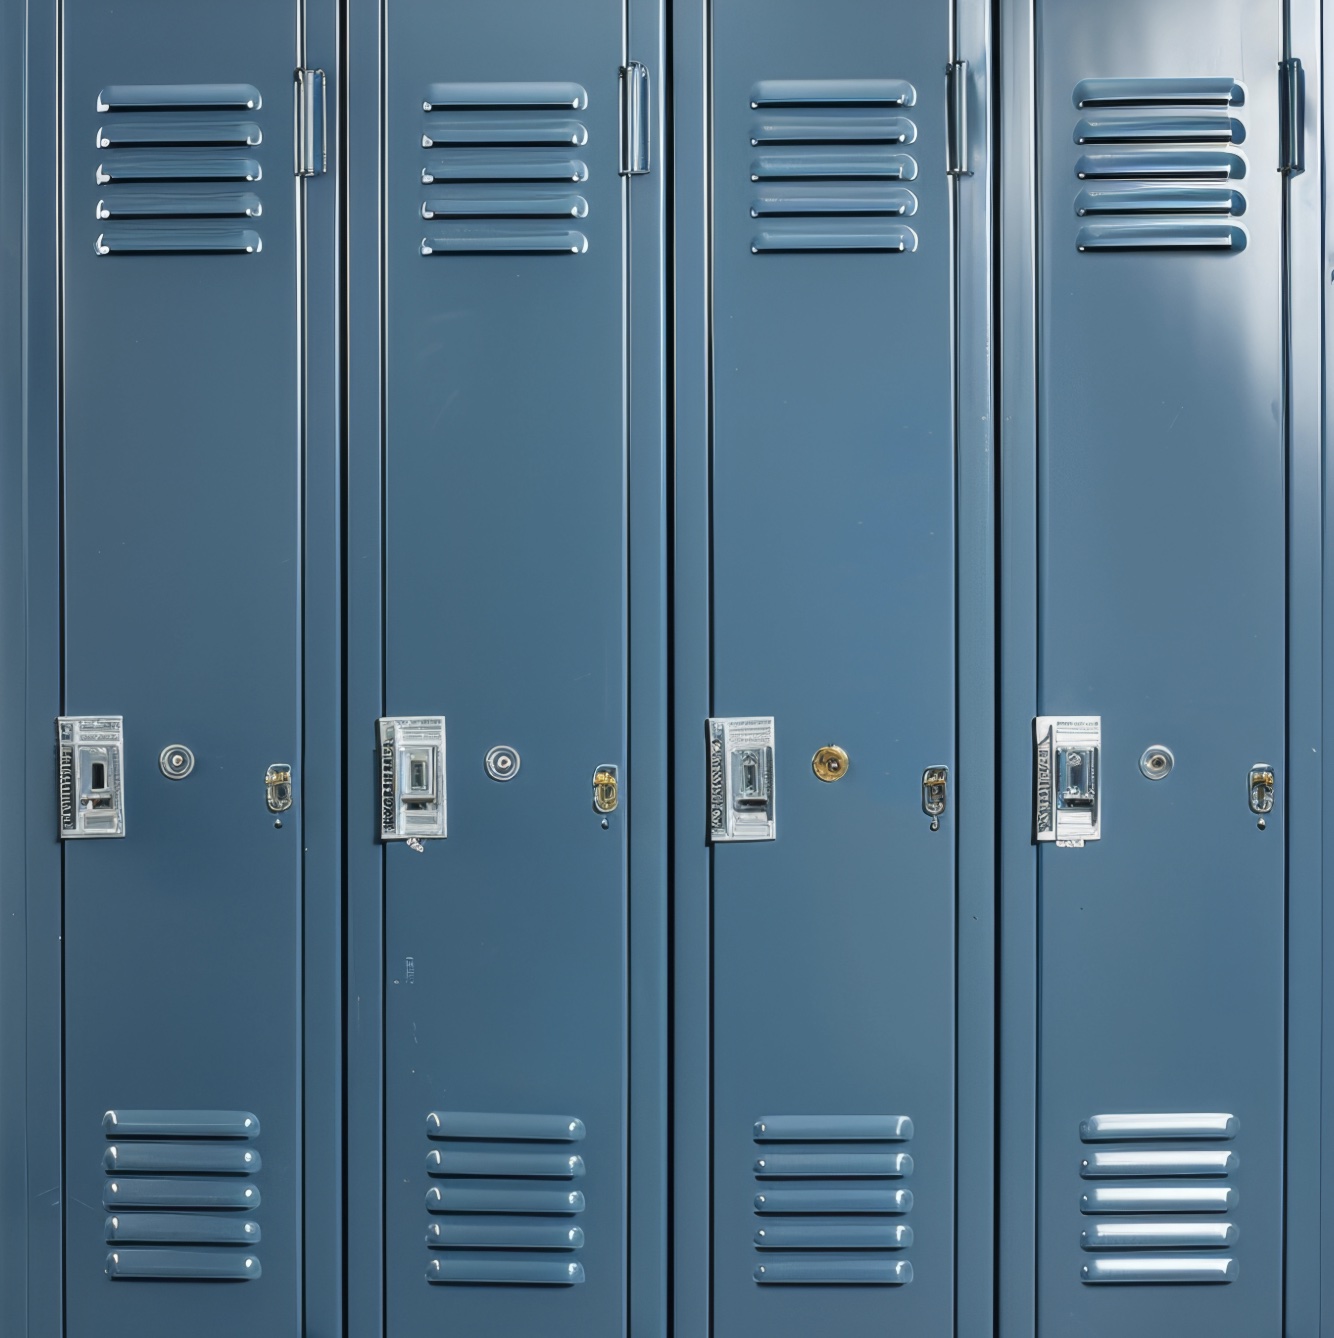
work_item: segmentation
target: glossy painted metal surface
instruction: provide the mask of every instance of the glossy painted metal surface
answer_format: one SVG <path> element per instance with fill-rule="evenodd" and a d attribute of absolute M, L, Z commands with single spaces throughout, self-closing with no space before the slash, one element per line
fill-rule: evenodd
<path fill-rule="evenodd" d="M 1190 0 L 1095 9 L 1069 0 L 1037 0 L 1036 15 L 1038 138 L 1038 712 L 1084 710 L 1102 715 L 1100 802 L 1106 815 L 1102 841 L 1079 849 L 1041 848 L 1038 898 L 1036 1334 L 1203 1331 L 1226 1338 L 1280 1330 L 1282 1309 L 1285 964 L 1284 785 L 1286 587 L 1284 245 L 1278 114 L 1281 4 Z M 1199 1256 L 1189 1235 L 1108 1258 L 1088 1258 L 1090 1217 L 1188 1223 L 1222 1213 L 1240 1234 L 1227 1256 Z M 1245 208 L 1236 222 L 1140 207 L 1138 179 L 1178 192 L 1224 177 Z M 1278 799 L 1262 824 L 1247 806 L 1247 773 L 1259 757 L 1276 763 Z M 1079 219 L 1091 178 L 1123 194 L 1120 218 Z M 1172 743 L 1172 774 L 1152 781 L 1138 767 L 1146 746 L 1162 737 Z"/>
<path fill-rule="evenodd" d="M 708 1165 L 712 1185 L 679 1171 L 677 1216 L 697 1239 L 706 1196 L 712 1198 L 709 1254 L 683 1241 L 677 1332 L 784 1338 L 820 1329 L 856 1337 L 896 1329 L 945 1331 L 953 1314 L 954 814 L 935 830 L 922 810 L 922 775 L 928 765 L 954 766 L 954 192 L 946 175 L 944 67 L 952 55 L 949 6 L 709 6 L 701 16 L 709 60 L 688 46 L 674 70 L 708 110 L 698 131 L 691 111 L 678 121 L 678 152 L 705 153 L 711 197 L 678 194 L 678 236 L 690 237 L 701 208 L 709 252 L 678 251 L 678 313 L 702 322 L 712 384 L 678 381 L 678 716 L 697 708 L 699 682 L 691 658 L 711 673 L 707 717 L 773 715 L 778 811 L 772 840 L 713 845 L 709 924 L 693 913 L 701 887 L 689 842 L 709 815 L 679 798 L 677 993 L 712 999 L 710 1071 L 696 1020 L 678 1026 L 677 1075 L 687 1102 L 677 1166 Z M 852 761 L 836 785 L 823 783 L 810 758 L 833 739 Z M 709 536 L 712 579 L 707 591 L 694 579 L 693 552 Z M 692 745 L 706 776 L 697 715 L 693 733 L 678 735 L 678 775 Z M 700 325 L 677 347 L 691 379 Z M 876 1220 L 906 1214 L 912 1243 Z M 706 518 L 694 489 L 712 488 Z M 895 1018 L 911 999 L 912 1025 Z"/>
<path fill-rule="evenodd" d="M 386 848 L 384 989 L 385 1327 L 390 1334 L 423 1327 L 610 1337 L 626 1329 L 627 1287 L 629 823 L 638 807 L 637 776 L 630 753 L 628 652 L 630 453 L 661 469 L 661 434 L 630 429 L 629 367 L 661 368 L 660 341 L 630 341 L 631 206 L 643 180 L 621 178 L 621 80 L 628 14 L 651 20 L 655 6 L 590 0 L 569 10 L 513 0 L 487 7 L 396 6 L 387 15 L 384 229 L 384 709 L 448 715 L 449 836 L 418 852 Z M 550 1215 L 578 1214 L 578 1263 L 550 1259 Z M 596 808 L 588 778 L 606 765 L 617 769 L 617 804 Z"/>
<path fill-rule="evenodd" d="M 126 717 L 125 784 L 135 821 L 122 842 L 89 842 L 64 860 L 65 1203 L 103 1203 L 117 1217 L 182 1209 L 225 1213 L 258 1208 L 264 1239 L 253 1256 L 225 1243 L 118 1242 L 108 1263 L 104 1215 L 72 1208 L 65 1215 L 65 1332 L 69 1338 L 294 1331 L 302 1326 L 302 802 L 276 822 L 265 800 L 265 771 L 275 758 L 301 758 L 303 367 L 299 295 L 301 226 L 292 179 L 296 8 L 253 3 L 198 9 L 167 25 L 151 2 L 119 6 L 70 0 L 63 7 L 63 328 L 64 708 L 71 714 L 111 710 Z M 245 225 L 210 218 L 199 210 L 197 182 L 218 176 L 255 183 Z M 188 739 L 197 764 L 178 782 L 159 770 L 161 748 Z M 118 217 L 145 204 L 144 191 L 121 181 L 152 181 L 151 217 Z M 263 1137 L 235 1127 L 240 1108 L 260 1117 Z M 235 1146 L 192 1141 L 241 1133 Z"/>

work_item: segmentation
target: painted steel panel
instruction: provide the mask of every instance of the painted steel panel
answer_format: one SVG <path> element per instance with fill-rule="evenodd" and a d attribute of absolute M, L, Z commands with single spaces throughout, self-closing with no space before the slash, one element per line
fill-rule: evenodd
<path fill-rule="evenodd" d="M 277 822 L 266 805 L 265 769 L 300 761 L 301 402 L 296 195 L 293 184 L 292 93 L 297 9 L 253 0 L 208 7 L 67 0 L 63 7 L 64 383 L 64 710 L 71 714 L 113 713 L 125 716 L 126 837 L 68 843 L 64 853 L 66 1331 L 72 1338 L 296 1332 L 300 1329 L 301 827 L 299 804 Z M 144 1243 L 128 1219 L 156 1206 L 226 1217 L 256 1204 L 254 1253 L 170 1220 Z M 208 1119 L 227 1112 L 255 1112 L 264 1129 L 251 1146 L 222 1148 Z M 107 1110 L 142 1114 L 185 1142 L 104 1130 Z M 165 776 L 158 755 L 170 743 L 187 744 L 197 761 L 183 780 Z"/>
<path fill-rule="evenodd" d="M 1280 1330 L 1283 1240 L 1285 497 L 1282 180 L 1277 168 L 1282 6 L 1275 0 L 1141 0 L 1102 9 L 1068 0 L 1038 0 L 1037 17 L 1039 139 L 1039 711 L 1101 714 L 1101 839 L 1080 849 L 1040 848 L 1037 1333 L 1207 1332 L 1222 1338 Z M 1262 819 L 1248 807 L 1248 772 L 1258 762 L 1275 769 L 1278 802 Z M 1139 761 L 1150 745 L 1165 745 L 1173 760 L 1169 771 Z M 1206 1243 L 1201 1213 L 1229 1228 Z"/>
<path fill-rule="evenodd" d="M 946 1332 L 952 1326 L 954 1229 L 954 820 L 951 806 L 935 831 L 923 809 L 923 769 L 954 763 L 954 439 L 952 194 L 946 174 L 945 67 L 950 57 L 950 6 L 784 2 L 711 9 L 712 714 L 774 718 L 774 839 L 712 846 L 712 1326 L 719 1336 Z M 816 778 L 812 756 L 827 744 L 847 750 L 829 782 Z M 851 1127 L 909 1142 L 842 1142 Z M 705 813 L 678 812 L 676 819 L 704 835 Z M 704 949 L 693 941 L 677 947 L 681 961 Z M 677 1071 L 702 1057 L 682 1048 Z M 678 1219 L 704 1205 L 677 1202 Z M 761 1129 L 790 1129 L 778 1143 Z M 704 770 L 704 730 L 694 753 Z"/>
<path fill-rule="evenodd" d="M 625 4 L 588 0 L 558 7 L 527 0 L 448 8 L 415 0 L 388 11 L 385 214 L 385 710 L 447 717 L 448 838 L 385 846 L 385 1329 L 391 1336 L 431 1329 L 607 1338 L 626 1326 L 627 806 L 634 796 L 627 755 L 627 194 L 619 168 L 619 69 L 625 62 Z M 604 763 L 620 768 L 619 806 L 605 815 L 594 810 L 593 773 Z M 350 764 L 371 763 L 373 721 L 365 721 Z M 554 1127 L 580 1129 L 577 1152 L 544 1141 Z M 484 762 L 498 744 L 515 750 L 503 771 Z M 573 1255 L 550 1255 L 551 1238 Z"/>

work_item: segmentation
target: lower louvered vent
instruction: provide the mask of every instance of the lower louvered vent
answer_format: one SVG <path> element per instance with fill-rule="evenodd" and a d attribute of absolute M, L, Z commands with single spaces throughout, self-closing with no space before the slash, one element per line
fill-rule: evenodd
<path fill-rule="evenodd" d="M 254 1250 L 262 1236 L 252 1215 L 260 1204 L 260 1191 L 254 1179 L 262 1164 L 255 1142 L 260 1132 L 259 1120 L 250 1112 L 187 1110 L 109 1110 L 102 1119 L 107 1141 L 103 1162 L 106 1175 L 103 1200 L 106 1209 L 107 1275 L 114 1279 L 247 1280 L 260 1277 L 262 1266 Z"/>
<path fill-rule="evenodd" d="M 1239 252 L 1246 244 L 1246 228 L 1235 220 L 1245 212 L 1245 195 L 1237 183 L 1246 176 L 1246 160 L 1240 148 L 1246 132 L 1238 110 L 1244 103 L 1244 89 L 1236 80 L 1225 78 L 1107 78 L 1083 80 L 1074 88 L 1074 105 L 1085 113 L 1075 126 L 1075 142 L 1087 148 L 1077 161 L 1076 174 L 1083 186 L 1074 203 L 1077 218 L 1091 220 L 1078 227 L 1076 241 L 1079 251 L 1166 249 L 1209 249 Z"/>
<path fill-rule="evenodd" d="M 917 127 L 905 111 L 916 103 L 914 86 L 902 80 L 772 80 L 758 82 L 751 91 L 751 216 L 761 223 L 751 242 L 752 253 L 810 251 L 910 252 L 917 248 L 917 234 L 901 220 L 917 213 L 917 197 L 904 184 L 917 176 L 917 164 L 905 148 L 917 139 Z"/>
<path fill-rule="evenodd" d="M 1232 1179 L 1240 1161 L 1228 1145 L 1238 1133 L 1239 1121 L 1228 1113 L 1148 1113 L 1093 1116 L 1080 1124 L 1080 1140 L 1091 1146 L 1081 1162 L 1083 1213 L 1090 1218 L 1081 1233 L 1081 1244 L 1090 1257 L 1080 1272 L 1085 1283 L 1232 1282 L 1237 1276 L 1237 1262 L 1230 1251 L 1239 1237 L 1235 1217 L 1238 1193 Z"/>
<path fill-rule="evenodd" d="M 103 226 L 96 238 L 97 254 L 228 253 L 246 255 L 258 254 L 263 244 L 257 227 L 262 205 L 254 187 L 262 177 L 258 150 L 263 138 L 257 117 L 262 101 L 257 89 L 247 84 L 110 86 L 98 95 L 97 219 Z"/>
<path fill-rule="evenodd" d="M 588 107 L 587 90 L 574 83 L 515 82 L 511 83 L 442 83 L 429 86 L 424 104 L 421 217 L 429 224 L 420 246 L 423 255 L 534 254 L 581 255 L 590 243 L 582 225 L 590 209 L 582 188 L 590 173 L 585 154 L 590 132 L 579 114 Z"/>
<path fill-rule="evenodd" d="M 428 1151 L 426 1169 L 432 1183 L 425 1198 L 430 1219 L 425 1238 L 432 1255 L 426 1273 L 427 1282 L 443 1284 L 527 1284 L 562 1286 L 584 1282 L 584 1266 L 570 1255 L 584 1246 L 584 1230 L 572 1220 L 585 1211 L 584 1193 L 573 1185 L 585 1175 L 584 1159 L 569 1148 L 585 1138 L 584 1123 L 573 1116 L 439 1111 L 427 1116 Z"/>
<path fill-rule="evenodd" d="M 902 1148 L 913 1137 L 913 1122 L 906 1116 L 770 1116 L 755 1122 L 752 1135 L 757 1148 L 753 1169 L 758 1185 L 753 1206 L 759 1221 L 753 1241 L 760 1257 L 752 1276 L 760 1284 L 904 1284 L 912 1281 L 912 1264 L 903 1256 L 913 1242 L 913 1228 L 896 1220 L 911 1211 L 914 1194 L 899 1183 L 913 1173 L 913 1157 Z"/>

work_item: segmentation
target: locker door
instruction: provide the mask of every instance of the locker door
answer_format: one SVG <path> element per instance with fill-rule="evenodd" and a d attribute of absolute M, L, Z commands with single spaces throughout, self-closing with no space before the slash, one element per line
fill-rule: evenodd
<path fill-rule="evenodd" d="M 628 184 L 619 171 L 619 71 L 626 59 L 622 0 L 443 6 L 416 0 L 391 7 L 386 28 L 385 693 L 389 715 L 446 718 L 436 783 L 448 813 L 445 839 L 385 843 L 385 1331 L 609 1336 L 623 1331 L 626 1301 L 627 903 L 627 752 L 626 557 Z"/>
<path fill-rule="evenodd" d="M 295 1333 L 300 1329 L 301 822 L 299 805 L 278 817 L 267 805 L 269 768 L 299 765 L 301 381 L 292 96 L 297 8 L 258 0 L 211 6 L 66 0 L 63 9 L 63 397 L 64 707 L 68 716 L 123 717 L 123 753 L 61 755 L 70 814 L 107 818 L 122 782 L 124 836 L 64 841 L 65 1301 L 70 1338 Z"/>
<path fill-rule="evenodd" d="M 952 767 L 954 706 L 952 194 L 946 173 L 945 68 L 951 54 L 948 4 L 781 3 L 713 6 L 707 92 L 711 134 L 711 624 L 712 715 L 728 725 L 685 724 L 696 740 L 676 765 L 712 768 L 708 811 L 678 812 L 685 845 L 772 822 L 772 839 L 713 841 L 711 935 L 679 943 L 678 962 L 711 961 L 712 1326 L 719 1335 L 938 1333 L 953 1325 L 954 835 L 950 809 L 934 823 L 923 807 L 924 770 Z M 703 1056 L 682 1047 L 675 1058 L 681 1084 Z M 708 1149 L 683 1146 L 681 1164 L 710 1165 Z M 772 749 L 752 723 L 773 718 Z M 681 452 L 707 450 L 706 441 L 684 437 Z M 678 546 L 708 540 L 678 529 Z"/>
<path fill-rule="evenodd" d="M 1277 80 L 1283 17 L 1279 0 L 1134 0 L 1114 7 L 1043 0 L 1037 6 L 1039 141 L 1039 711 L 1101 718 L 1101 747 L 1090 770 L 1056 758 L 1056 803 L 1101 810 L 1101 838 L 1074 849 L 1039 843 L 1038 1328 L 1040 1334 L 1209 1333 L 1217 1338 L 1278 1332 L 1281 1324 L 1284 1029 L 1285 452 L 1282 305 L 1283 252 Z"/>

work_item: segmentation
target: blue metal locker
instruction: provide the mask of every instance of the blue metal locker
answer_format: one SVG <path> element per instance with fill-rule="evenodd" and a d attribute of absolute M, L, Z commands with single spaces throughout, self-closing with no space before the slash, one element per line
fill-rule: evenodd
<path fill-rule="evenodd" d="M 301 1318 L 302 1170 L 302 819 L 293 795 L 301 759 L 302 374 L 293 108 L 296 7 L 253 3 L 188 10 L 156 2 L 114 6 L 71 0 L 63 6 L 63 714 L 59 734 L 64 881 L 64 1075 L 65 1331 L 72 1336 L 296 1331 Z"/>
<path fill-rule="evenodd" d="M 706 293 L 695 324 L 678 330 L 677 360 L 685 367 L 708 349 L 708 390 L 692 378 L 677 412 L 680 493 L 678 518 L 677 773 L 700 778 L 678 798 L 677 1084 L 686 1103 L 676 1146 L 680 1332 L 788 1335 L 946 1332 L 952 1324 L 954 1276 L 955 827 L 948 796 L 954 765 L 954 197 L 947 172 L 947 69 L 952 57 L 950 5 L 785 4 L 719 4 L 703 10 L 707 59 L 698 70 L 678 62 L 678 89 L 700 87 L 708 110 L 698 130 L 688 111 L 678 125 L 678 153 L 698 153 L 692 134 L 703 131 L 710 197 L 683 195 L 677 228 L 691 236 L 690 205 L 707 207 L 707 246 L 677 281 Z M 707 703 L 709 733 L 690 708 Z M 691 494 L 707 487 L 707 515 Z"/>
<path fill-rule="evenodd" d="M 1038 844 L 1036 1121 L 1037 1333 L 1274 1334 L 1282 1327 L 1285 989 L 1285 493 L 1284 232 L 1280 82 L 1284 16 L 1281 4 L 1197 0 L 1098 7 L 1040 0 L 1037 7 L 1037 697 L 1035 834 Z"/>
<path fill-rule="evenodd" d="M 642 378 L 644 406 L 660 400 L 661 338 L 632 339 L 633 226 L 660 235 L 636 210 L 658 77 L 628 49 L 627 30 L 661 26 L 655 5 L 592 0 L 564 6 L 512 0 L 487 6 L 393 5 L 383 16 L 383 708 L 350 723 L 349 768 L 377 779 L 378 803 L 354 828 L 357 840 L 383 838 L 383 993 L 383 1328 L 393 1336 L 441 1326 L 464 1332 L 614 1335 L 627 1329 L 630 819 L 639 780 L 630 755 L 629 510 L 642 502 L 629 466 L 641 452 L 660 508 L 644 513 L 661 546 L 662 433 L 630 399 L 631 378 Z M 659 789 L 653 759 L 664 712 L 646 696 L 649 725 L 642 752 L 646 815 Z M 647 926 L 661 904 L 661 853 L 635 907 Z M 353 140 L 352 209 L 381 183 L 356 169 Z M 353 265 L 371 282 L 376 256 L 353 236 Z M 662 680 L 661 637 L 639 685 Z M 368 953 L 378 926 L 367 921 L 352 950 Z M 376 437 L 352 436 L 353 468 Z M 381 629 L 354 616 L 353 634 L 378 639 Z M 641 618 L 663 603 L 645 583 Z M 661 289 L 661 241 L 652 260 Z"/>

